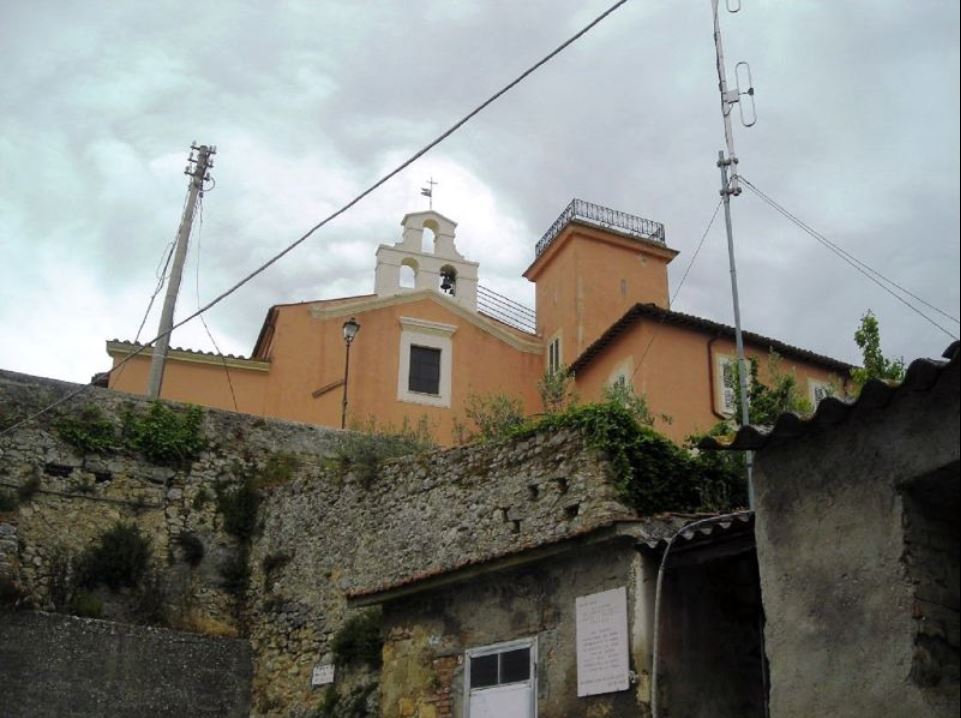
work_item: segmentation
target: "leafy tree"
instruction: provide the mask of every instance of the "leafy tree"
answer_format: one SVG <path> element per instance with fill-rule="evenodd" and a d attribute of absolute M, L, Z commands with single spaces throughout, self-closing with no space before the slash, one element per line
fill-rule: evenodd
<path fill-rule="evenodd" d="M 620 406 L 627 410 L 640 425 L 653 426 L 655 419 L 651 413 L 645 396 L 638 396 L 634 391 L 632 386 L 624 380 L 620 379 L 604 387 L 602 398 L 602 403 L 612 403 Z"/>
<path fill-rule="evenodd" d="M 524 424 L 525 418 L 521 401 L 514 397 L 499 393 L 480 395 L 470 393 L 465 402 L 465 415 L 476 427 L 476 433 L 468 432 L 464 427 L 460 427 L 458 440 L 463 443 L 477 439 L 484 441 L 494 440 L 507 437 L 514 430 Z"/>
<path fill-rule="evenodd" d="M 812 409 L 810 403 L 803 395 L 794 374 L 781 370 L 781 357 L 772 351 L 768 358 L 768 366 L 769 384 L 762 383 L 758 376 L 758 361 L 752 357 L 749 361 L 750 378 L 748 387 L 749 407 L 749 422 L 754 425 L 773 425 L 781 414 L 788 412 L 803 414 L 811 413 Z M 740 392 L 735 392 L 735 417 L 739 420 L 741 413 Z M 736 366 L 733 379 L 737 387 L 739 380 Z"/>
<path fill-rule="evenodd" d="M 537 386 L 545 414 L 554 414 L 565 410 L 577 404 L 578 398 L 574 388 L 574 375 L 564 365 L 552 371 L 547 369 L 539 381 Z"/>
<path fill-rule="evenodd" d="M 869 379 L 877 379 L 890 382 L 899 382 L 903 380 L 905 372 L 905 368 L 903 359 L 892 360 L 885 358 L 881 350 L 879 324 L 877 319 L 870 309 L 861 317 L 860 324 L 854 335 L 855 341 L 862 352 L 863 367 L 851 369 L 851 376 L 858 392 Z"/>

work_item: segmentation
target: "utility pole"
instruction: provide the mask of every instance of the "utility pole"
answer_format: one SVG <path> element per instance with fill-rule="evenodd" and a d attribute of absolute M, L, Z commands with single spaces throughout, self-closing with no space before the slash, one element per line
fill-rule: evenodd
<path fill-rule="evenodd" d="M 721 195 L 723 200 L 728 249 L 735 327 L 735 333 L 738 373 L 738 388 L 741 410 L 739 419 L 742 426 L 749 424 L 748 372 L 745 357 L 740 312 L 730 200 L 741 193 L 738 177 L 738 159 L 735 152 L 731 116 L 734 105 L 738 105 L 742 123 L 748 128 L 756 122 L 753 101 L 754 89 L 750 81 L 750 70 L 746 63 L 740 61 L 735 68 L 735 77 L 739 80 L 739 70 L 745 67 L 748 89 L 741 91 L 739 81 L 734 90 L 728 89 L 719 19 L 719 0 L 711 0 L 713 14 L 716 63 L 727 154 L 719 150 L 717 164 L 721 173 Z M 754 509 L 753 468 L 753 457 L 751 452 L 746 452 L 746 464 L 749 504 Z M 749 122 L 745 115 L 741 96 L 748 96 L 751 102 L 751 118 Z M 726 0 L 728 10 L 733 13 L 740 10 L 740 0 Z"/>
<path fill-rule="evenodd" d="M 187 247 L 198 197 L 203 194 L 203 182 L 210 179 L 207 168 L 213 167 L 212 155 L 216 154 L 216 147 L 192 143 L 187 167 L 183 172 L 190 177 L 188 196 L 178 232 L 172 270 L 168 284 L 158 330 L 158 339 L 154 347 L 148 382 L 147 395 L 155 399 L 159 397 L 162 384 L 165 364 L 173 324 L 174 312 L 179 290 L 187 251 Z M 193 151 L 197 151 L 197 158 L 193 157 Z M 189 167 L 191 163 L 195 164 L 194 168 Z"/>

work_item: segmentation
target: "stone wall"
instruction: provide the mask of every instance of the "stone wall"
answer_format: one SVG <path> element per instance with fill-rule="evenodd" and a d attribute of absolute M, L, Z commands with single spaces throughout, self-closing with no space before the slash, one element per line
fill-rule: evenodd
<path fill-rule="evenodd" d="M 166 597 L 168 617 L 177 625 L 196 624 L 228 634 L 242 631 L 244 617 L 233 594 L 222 586 L 221 566 L 238 555 L 238 540 L 225 532 L 215 497 L 218 490 L 230 489 L 280 451 L 300 457 L 304 464 L 317 464 L 330 454 L 336 435 L 321 428 L 219 411 L 205 412 L 202 430 L 209 443 L 193 463 L 179 468 L 157 465 L 130 451 L 113 451 L 103 454 L 82 454 L 60 439 L 55 427 L 60 417 L 93 406 L 118 424 L 124 410 L 145 411 L 149 404 L 144 399 L 93 387 L 61 409 L 0 438 L 0 488 L 8 496 L 21 494 L 17 509 L 0 514 L 0 570 L 19 583 L 30 604 L 43 609 L 54 609 L 56 584 L 68 578 L 78 556 L 105 531 L 120 522 L 137 525 L 152 543 L 153 570 Z M 0 371 L 0 416 L 9 422 L 74 389 L 75 385 Z M 128 594 L 97 590 L 105 618 L 131 620 L 132 601 Z M 195 536 L 203 543 L 204 558 L 197 567 L 190 567 L 178 545 L 178 537 L 186 532 Z"/>
<path fill-rule="evenodd" d="M 770 716 L 777 718 L 805 715 L 860 716 L 956 716 L 958 712 L 958 681 L 943 680 L 936 686 L 918 684 L 915 671 L 917 624 L 925 609 L 915 599 L 948 578 L 943 560 L 920 544 L 937 545 L 943 536 L 939 533 L 911 541 L 911 516 L 904 510 L 913 486 L 926 477 L 934 477 L 940 504 L 958 493 L 959 381 L 957 361 L 939 373 L 935 386 L 902 386 L 883 408 L 862 399 L 846 416 L 843 423 L 767 446 L 757 454 L 756 491 L 756 540 L 765 618 L 765 647 L 770 666 Z M 957 498 L 951 520 L 957 547 Z M 932 562 L 909 571 L 911 561 Z M 957 587 L 957 563 L 952 577 Z"/>
<path fill-rule="evenodd" d="M 128 450 L 101 455 L 82 455 L 58 438 L 55 412 L 0 438 L 0 489 L 13 493 L 33 482 L 31 492 L 15 510 L 0 514 L 0 571 L 20 585 L 33 605 L 50 609 L 63 555 L 76 557 L 102 532 L 119 521 L 135 523 L 152 541 L 158 585 L 164 590 L 166 614 L 178 626 L 193 630 L 248 636 L 253 648 L 254 672 L 253 710 L 256 715 L 293 715 L 319 703 L 322 692 L 309 685 L 313 665 L 332 661 L 330 642 L 346 616 L 346 594 L 394 584 L 583 531 L 630 511 L 616 500 L 608 465 L 574 434 L 541 435 L 510 445 L 471 446 L 389 461 L 372 481 L 330 467 L 343 439 L 338 431 L 209 409 L 202 420 L 209 446 L 189 465 L 177 468 L 156 466 Z M 251 476 L 261 476 L 273 456 L 292 457 L 289 474 L 258 490 L 263 496 L 253 537 L 246 543 L 227 533 L 215 494 L 233 490 Z M 0 371 L 0 420 L 8 422 L 73 389 L 73 385 Z M 57 411 L 69 413 L 94 404 L 113 420 L 129 407 L 143 411 L 149 404 L 141 398 L 95 388 Z M 99 590 L 105 618 L 139 620 L 129 594 Z M 247 588 L 238 595 L 224 587 L 223 566 L 243 559 L 250 573 Z M 194 568 L 186 560 L 177 538 L 185 531 L 201 539 L 204 559 Z"/>
<path fill-rule="evenodd" d="M 45 613 L 0 613 L 0 714 L 6 718 L 32 718 L 50 716 L 137 718 L 148 716 L 178 718 L 185 716 L 220 718 L 241 718 L 249 715 L 251 660 L 249 644 L 242 640 L 209 638 L 181 632 Z"/>
<path fill-rule="evenodd" d="M 329 643 L 346 609 L 346 594 L 376 589 L 473 563 L 552 539 L 574 534 L 629 512 L 616 500 L 606 464 L 573 434 L 541 435 L 516 444 L 468 446 L 390 462 L 372 487 L 352 477 L 301 477 L 275 490 L 264 503 L 264 530 L 252 546 L 251 637 L 259 665 L 257 690 L 268 704 L 291 701 L 310 702 L 309 673 L 316 662 L 331 662 Z M 268 576 L 263 566 L 278 565 Z"/>

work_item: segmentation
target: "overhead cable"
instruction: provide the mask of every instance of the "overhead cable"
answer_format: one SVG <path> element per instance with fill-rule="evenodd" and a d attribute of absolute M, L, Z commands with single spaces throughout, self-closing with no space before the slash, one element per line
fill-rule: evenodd
<path fill-rule="evenodd" d="M 133 351 L 106 373 L 108 375 L 145 351 L 158 340 L 204 313 L 231 295 L 304 242 L 318 230 L 339 216 L 343 214 L 449 137 L 477 115 L 590 31 L 629 0 L 618 0 L 581 29 L 470 111 L 446 130 L 338 209 L 320 221 L 287 246 L 226 290 L 182 320 L 173 324 L 169 330 L 158 335 Z M 69 401 L 89 388 L 93 384 L 85 384 L 38 411 L 0 431 L 0 437 Z"/>
<path fill-rule="evenodd" d="M 669 307 L 673 305 L 693 266 L 718 215 L 723 199 L 720 199 L 715 207 L 711 217 L 683 274 L 669 301 Z M 652 334 L 632 374 L 632 379 L 643 364 L 667 316 L 666 312 L 661 317 Z"/>
<path fill-rule="evenodd" d="M 200 290 L 201 245 L 204 211 L 204 195 L 202 192 L 198 198 L 199 212 L 197 234 L 195 245 L 196 249 L 195 284 L 197 307 L 201 307 Z M 199 318 L 209 339 L 221 360 L 233 405 L 235 411 L 239 411 L 238 404 L 227 360 L 215 339 L 204 317 L 200 314 Z"/>
<path fill-rule="evenodd" d="M 900 284 L 890 279 L 843 249 L 788 210 L 775 200 L 759 189 L 745 177 L 740 176 L 741 181 L 764 202 L 793 223 L 863 275 L 935 327 L 954 339 L 959 337 L 941 325 L 891 288 L 895 288 L 927 307 L 958 324 L 959 320 L 911 292 Z"/>

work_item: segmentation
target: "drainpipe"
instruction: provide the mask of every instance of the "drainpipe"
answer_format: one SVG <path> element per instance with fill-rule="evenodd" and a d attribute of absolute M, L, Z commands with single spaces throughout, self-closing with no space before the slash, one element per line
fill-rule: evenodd
<path fill-rule="evenodd" d="M 696 520 L 687 524 L 674 533 L 668 541 L 660 562 L 656 583 L 654 606 L 654 614 L 653 643 L 651 664 L 651 718 L 659 718 L 658 707 L 658 669 L 659 647 L 659 622 L 663 578 L 670 550 L 675 540 L 684 533 L 705 524 L 718 522 L 729 519 L 734 519 L 740 516 L 753 514 L 753 511 L 740 511 Z"/>

